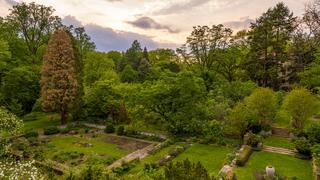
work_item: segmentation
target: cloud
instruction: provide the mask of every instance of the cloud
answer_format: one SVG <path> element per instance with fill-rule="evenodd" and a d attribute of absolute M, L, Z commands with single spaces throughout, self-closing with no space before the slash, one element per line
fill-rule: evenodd
<path fill-rule="evenodd" d="M 67 16 L 66 16 L 62 19 L 62 23 L 67 26 L 68 26 L 72 25 L 76 27 L 80 27 L 83 26 L 81 22 L 82 21 L 77 20 L 76 17 L 69 15 Z"/>
<path fill-rule="evenodd" d="M 104 1 L 111 2 L 120 2 L 124 0 L 106 0 Z"/>
<path fill-rule="evenodd" d="M 117 31 L 113 29 L 108 27 L 104 27 L 94 24 L 89 24 L 85 25 L 78 20 L 73 16 L 67 15 L 62 20 L 63 24 L 68 26 L 73 25 L 78 27 L 83 25 L 87 33 L 95 43 L 98 50 L 101 51 L 109 51 L 111 50 L 124 51 L 129 48 L 134 40 L 138 40 L 142 46 L 146 46 L 148 49 L 165 48 L 169 48 L 174 49 L 180 46 L 180 45 L 173 43 L 164 43 L 158 42 L 153 40 L 152 37 L 132 32 L 124 31 Z"/>
<path fill-rule="evenodd" d="M 178 2 L 170 5 L 164 8 L 154 12 L 153 14 L 156 15 L 167 15 L 172 14 L 179 13 L 183 11 L 189 10 L 193 8 L 197 7 L 204 4 L 208 3 L 210 0 L 187 0 L 187 1 L 183 3 L 184 2 Z"/>
<path fill-rule="evenodd" d="M 240 21 L 230 21 L 223 23 L 225 26 L 230 28 L 239 30 L 240 29 L 248 29 L 250 26 L 253 21 L 254 23 L 254 20 L 249 18 L 248 15 L 247 17 L 243 17 L 238 20 Z"/>
<path fill-rule="evenodd" d="M 5 0 L 5 1 L 8 5 L 13 6 L 17 4 L 18 4 L 18 2 L 14 0 Z"/>
<path fill-rule="evenodd" d="M 114 50 L 123 51 L 129 48 L 134 40 L 138 40 L 142 45 L 142 46 L 146 46 L 148 49 L 165 48 L 177 48 L 179 45 L 171 43 L 160 43 L 153 40 L 152 37 L 147 36 L 136 33 L 124 31 L 117 31 L 111 28 L 103 27 L 93 24 L 89 24 L 85 26 L 86 31 L 90 36 L 91 38 L 95 43 L 99 51 L 107 51 Z"/>
<path fill-rule="evenodd" d="M 144 29 L 156 29 L 160 30 L 162 29 L 166 30 L 171 33 L 178 33 L 181 31 L 177 29 L 172 29 L 172 28 L 166 25 L 163 25 L 156 22 L 156 21 L 149 17 L 144 16 L 139 18 L 134 21 L 128 21 L 126 22 L 136 27 Z"/>

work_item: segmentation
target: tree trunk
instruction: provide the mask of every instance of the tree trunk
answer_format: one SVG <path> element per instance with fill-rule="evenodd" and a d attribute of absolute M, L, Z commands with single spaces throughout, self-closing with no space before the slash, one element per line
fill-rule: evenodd
<path fill-rule="evenodd" d="M 65 108 L 61 107 L 60 110 L 61 124 L 63 125 L 67 124 L 67 110 L 66 112 Z"/>

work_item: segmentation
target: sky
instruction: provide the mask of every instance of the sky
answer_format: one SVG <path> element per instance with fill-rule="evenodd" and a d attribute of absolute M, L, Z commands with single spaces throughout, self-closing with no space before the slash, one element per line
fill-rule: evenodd
<path fill-rule="evenodd" d="M 193 26 L 200 25 L 206 25 L 223 24 L 235 30 L 235 31 L 248 28 L 249 24 L 253 21 L 269 8 L 277 4 L 281 0 L 0 0 L 0 16 L 4 16 L 8 15 L 11 6 L 20 2 L 34 2 L 48 6 L 52 6 L 56 10 L 54 14 L 61 17 L 65 25 L 84 26 L 87 32 L 96 44 L 97 50 L 102 51 L 118 50 L 122 51 L 130 47 L 132 41 L 136 39 L 149 49 L 164 48 L 170 48 L 174 49 L 182 45 L 186 41 L 186 37 L 191 33 Z M 301 16 L 309 0 L 282 0 L 294 13 L 297 16 Z"/>

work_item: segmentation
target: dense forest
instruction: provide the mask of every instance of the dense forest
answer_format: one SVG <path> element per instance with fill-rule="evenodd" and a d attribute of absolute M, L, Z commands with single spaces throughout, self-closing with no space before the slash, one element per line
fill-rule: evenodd
<path fill-rule="evenodd" d="M 320 165 L 320 108 L 319 104 L 320 70 L 320 0 L 306 4 L 304 15 L 298 18 L 283 2 L 268 9 L 250 25 L 249 29 L 235 31 L 221 24 L 194 26 L 184 45 L 176 49 L 161 49 L 149 50 L 141 45 L 137 39 L 125 52 L 112 51 L 99 53 L 84 27 L 64 26 L 60 17 L 56 16 L 54 8 L 34 3 L 18 3 L 11 8 L 8 16 L 0 18 L 0 119 L 1 139 L 0 154 L 3 160 L 0 164 L 0 179 L 81 179 L 212 179 L 219 178 L 228 179 L 246 177 L 241 175 L 240 169 L 233 168 L 232 175 L 214 172 L 204 163 L 186 159 L 165 163 L 148 162 L 138 171 L 134 172 L 142 162 L 122 162 L 121 166 L 107 170 L 107 166 L 121 157 L 119 151 L 112 160 L 97 158 L 89 161 L 86 153 L 79 150 L 64 151 L 49 157 L 46 150 L 55 137 L 65 137 L 73 133 L 82 138 L 94 131 L 93 136 L 99 136 L 101 132 L 94 128 L 84 127 L 90 125 L 103 126 L 102 134 L 111 134 L 118 137 L 128 136 L 135 139 L 157 142 L 164 145 L 148 156 L 156 158 L 158 150 L 177 145 L 170 154 L 172 158 L 192 148 L 192 144 L 199 146 L 215 146 L 233 149 L 230 156 L 235 158 L 239 167 L 243 161 L 237 154 L 246 153 L 247 148 L 255 150 L 251 158 L 256 158 L 261 150 L 260 144 L 278 128 L 288 131 L 290 139 L 287 143 L 293 146 L 297 157 L 305 163 Z M 61 164 L 77 158 L 86 163 L 78 165 L 68 164 L 78 170 L 69 170 L 62 175 L 38 164 L 33 167 L 29 161 L 33 160 L 44 161 L 51 158 Z M 276 178 L 294 177 L 282 170 Z M 6 168 L 10 160 L 19 163 Z M 99 146 L 94 143 L 88 143 L 88 148 Z M 274 178 L 267 174 L 264 179 Z M 228 163 L 219 163 L 220 168 Z M 251 179 L 254 172 L 249 172 Z"/>

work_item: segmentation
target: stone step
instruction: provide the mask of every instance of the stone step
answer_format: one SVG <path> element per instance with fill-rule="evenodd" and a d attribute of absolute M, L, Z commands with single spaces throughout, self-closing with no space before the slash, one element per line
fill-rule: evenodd
<path fill-rule="evenodd" d="M 268 146 L 263 146 L 263 151 L 275 153 L 289 155 L 293 155 L 293 157 L 296 153 L 296 151 L 294 150 L 283 148 Z"/>

